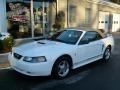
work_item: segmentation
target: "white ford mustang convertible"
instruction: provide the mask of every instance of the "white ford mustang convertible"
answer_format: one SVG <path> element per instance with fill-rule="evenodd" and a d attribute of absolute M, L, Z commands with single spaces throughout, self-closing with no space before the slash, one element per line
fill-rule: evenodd
<path fill-rule="evenodd" d="M 44 76 L 53 75 L 57 78 L 63 78 L 67 76 L 70 73 L 71 69 L 74 69 L 87 64 L 101 59 L 105 61 L 107 61 L 109 60 L 114 47 L 114 41 L 112 35 L 104 35 L 102 32 L 87 28 L 68 28 L 54 35 L 50 38 L 48 39 L 44 39 L 35 41 L 25 44 L 18 46 L 13 48 L 11 53 L 10 53 L 8 57 L 12 68 L 18 72 L 19 72 L 26 75 L 33 76 Z"/>

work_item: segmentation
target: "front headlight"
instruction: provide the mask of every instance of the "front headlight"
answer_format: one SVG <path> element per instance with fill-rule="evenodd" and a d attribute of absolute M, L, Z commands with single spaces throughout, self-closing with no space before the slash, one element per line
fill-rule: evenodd
<path fill-rule="evenodd" d="M 46 60 L 45 56 L 41 56 L 37 57 L 25 57 L 24 56 L 23 61 L 34 63 L 45 62 L 46 62 Z"/>

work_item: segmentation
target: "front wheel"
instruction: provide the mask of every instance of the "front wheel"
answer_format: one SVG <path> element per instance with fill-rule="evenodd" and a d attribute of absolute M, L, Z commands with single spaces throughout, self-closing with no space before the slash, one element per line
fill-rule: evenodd
<path fill-rule="evenodd" d="M 69 74 L 71 67 L 70 63 L 68 59 L 69 58 L 63 57 L 59 59 L 55 62 L 53 69 L 53 76 L 54 76 L 59 79 L 64 78 Z"/>
<path fill-rule="evenodd" d="M 104 61 L 109 61 L 111 56 L 111 49 L 108 47 L 107 47 L 104 53 L 103 58 Z"/>

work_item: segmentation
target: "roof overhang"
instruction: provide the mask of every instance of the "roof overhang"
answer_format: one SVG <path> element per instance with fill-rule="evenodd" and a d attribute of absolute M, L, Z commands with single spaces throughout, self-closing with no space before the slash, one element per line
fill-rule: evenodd
<path fill-rule="evenodd" d="M 104 5 L 110 7 L 116 8 L 120 8 L 120 5 L 109 1 L 101 0 L 87 0 L 87 2 L 93 3 L 101 5 Z"/>
<path fill-rule="evenodd" d="M 120 8 L 120 5 L 118 4 L 107 1 L 99 1 L 98 4 L 106 5 L 107 6 L 115 8 Z"/>
<path fill-rule="evenodd" d="M 56 2 L 56 0 L 34 0 L 32 1 L 40 2 Z M 32 0 L 23 0 L 26 1 L 30 1 Z"/>

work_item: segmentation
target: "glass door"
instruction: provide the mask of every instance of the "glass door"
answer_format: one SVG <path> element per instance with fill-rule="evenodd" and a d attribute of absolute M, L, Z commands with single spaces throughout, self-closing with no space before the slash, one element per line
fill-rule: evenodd
<path fill-rule="evenodd" d="M 48 30 L 48 13 L 49 9 L 48 8 L 49 6 L 49 2 L 41 2 L 38 0 L 7 0 L 6 3 L 7 20 L 7 29 L 10 34 L 16 39 L 23 38 L 32 38 L 36 37 L 45 36 Z"/>
<path fill-rule="evenodd" d="M 33 8 L 34 20 L 34 36 L 36 37 L 43 36 L 47 33 L 48 29 L 48 9 L 49 3 L 47 2 L 35 2 L 34 0 L 33 4 Z"/>
<path fill-rule="evenodd" d="M 10 34 L 16 39 L 21 38 L 27 38 L 31 37 L 31 22 L 30 15 L 31 17 L 30 12 L 30 1 L 16 0 L 6 0 L 6 4 L 7 20 L 7 29 Z"/>

